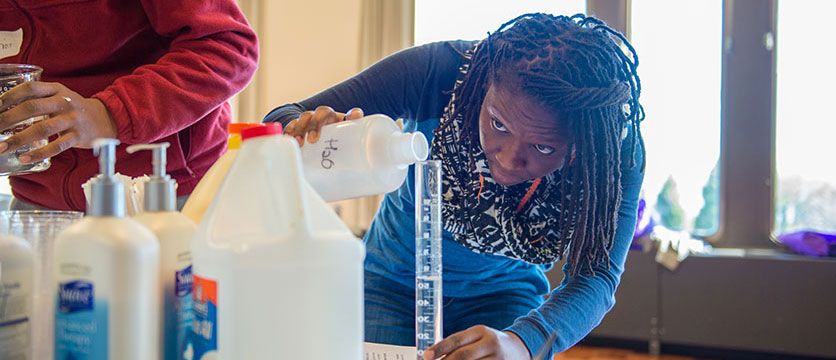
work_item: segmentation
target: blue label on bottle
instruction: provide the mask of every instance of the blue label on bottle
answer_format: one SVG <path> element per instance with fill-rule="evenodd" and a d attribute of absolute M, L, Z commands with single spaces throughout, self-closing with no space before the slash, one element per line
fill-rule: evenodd
<path fill-rule="evenodd" d="M 190 296 L 192 291 L 192 284 L 193 280 L 192 275 L 192 267 L 191 265 L 179 271 L 176 271 L 175 286 L 176 290 L 175 290 L 177 298 L 182 297 Z"/>
<path fill-rule="evenodd" d="M 94 285 L 87 281 L 79 280 L 59 284 L 56 300 L 55 329 L 55 360 L 96 360 L 108 358 L 108 304 L 104 301 L 96 301 L 94 297 Z"/>
<path fill-rule="evenodd" d="M 193 282 L 192 303 L 193 309 L 192 330 L 183 355 L 187 358 L 198 360 L 205 358 L 213 358 L 211 354 L 216 354 L 218 341 L 217 334 L 217 307 L 218 303 L 217 290 L 217 282 L 214 280 L 193 276 Z"/>
<path fill-rule="evenodd" d="M 182 359 L 185 351 L 185 346 L 188 334 L 191 330 L 193 318 L 192 305 L 192 284 L 193 280 L 192 273 L 192 267 L 191 265 L 175 273 L 175 294 L 176 298 L 174 302 L 176 317 L 176 354 L 181 354 L 172 359 Z"/>
<path fill-rule="evenodd" d="M 58 310 L 62 313 L 70 313 L 87 310 L 93 310 L 93 297 L 94 299 L 93 283 L 86 281 L 81 280 L 64 283 L 59 285 L 58 294 Z"/>

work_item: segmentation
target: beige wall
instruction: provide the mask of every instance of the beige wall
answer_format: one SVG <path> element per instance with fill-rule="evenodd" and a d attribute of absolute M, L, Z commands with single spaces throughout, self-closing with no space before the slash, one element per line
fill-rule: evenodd
<path fill-rule="evenodd" d="M 259 122 L 273 107 L 303 99 L 352 75 L 359 70 L 359 56 L 361 0 L 282 0 L 278 1 L 252 0 L 238 0 L 241 7 L 259 36 L 260 56 L 259 67 L 251 85 L 239 99 L 242 110 L 238 120 L 244 122 Z M 248 97 L 246 91 L 253 95 Z"/>

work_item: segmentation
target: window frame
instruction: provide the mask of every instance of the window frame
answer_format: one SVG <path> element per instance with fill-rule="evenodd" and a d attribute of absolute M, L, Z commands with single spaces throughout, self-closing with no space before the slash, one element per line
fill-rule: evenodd
<path fill-rule="evenodd" d="M 772 232 L 774 217 L 775 177 L 776 57 L 777 0 L 723 0 L 723 10 L 721 88 L 721 134 L 718 232 L 704 238 L 715 247 L 757 249 L 772 249 L 776 247 Z M 630 39 L 631 0 L 587 0 L 587 12 L 600 18 Z"/>
<path fill-rule="evenodd" d="M 721 149 L 719 232 L 707 239 L 716 246 L 755 249 L 775 248 L 776 243 L 772 237 L 772 225 L 774 221 L 775 169 L 776 73 L 776 58 L 777 0 L 723 0 L 723 46 L 721 104 Z"/>

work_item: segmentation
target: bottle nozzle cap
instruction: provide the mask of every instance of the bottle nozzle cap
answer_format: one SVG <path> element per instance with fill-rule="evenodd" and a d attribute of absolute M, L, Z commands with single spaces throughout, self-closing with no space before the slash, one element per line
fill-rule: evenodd
<path fill-rule="evenodd" d="M 230 135 L 233 134 L 240 134 L 244 129 L 263 126 L 265 124 L 257 123 L 230 123 L 228 126 L 228 131 Z"/>
<path fill-rule="evenodd" d="M 391 154 L 392 160 L 395 164 L 407 166 L 419 161 L 426 160 L 429 154 L 429 145 L 427 140 L 423 133 L 417 132 L 412 133 L 398 133 L 392 137 Z"/>
<path fill-rule="evenodd" d="M 110 138 L 98 138 L 93 141 L 92 146 L 94 155 L 99 157 L 100 171 L 101 174 L 108 177 L 113 177 L 115 174 L 115 147 L 120 144 L 119 140 Z"/>
<path fill-rule="evenodd" d="M 153 151 L 152 158 L 154 173 L 150 180 L 145 183 L 144 188 L 144 211 L 174 211 L 176 200 L 175 181 L 166 174 L 166 149 L 171 145 L 167 142 L 155 144 L 141 144 L 129 146 L 126 152 L 131 153 L 144 150 L 149 150 Z"/>
<path fill-rule="evenodd" d="M 162 143 L 154 144 L 139 144 L 130 146 L 125 150 L 130 154 L 144 150 L 149 150 L 153 151 L 152 158 L 152 164 L 154 173 L 154 177 L 162 178 L 166 177 L 166 162 L 167 158 L 166 153 L 166 149 L 171 145 L 167 141 Z"/>
<path fill-rule="evenodd" d="M 94 154 L 98 156 L 99 159 L 101 178 L 94 181 L 91 187 L 91 202 L 88 208 L 88 214 L 94 216 L 108 216 L 121 217 L 125 216 L 125 209 L 124 186 L 115 176 L 116 147 L 119 143 L 118 139 L 106 138 L 100 138 L 93 141 L 92 145 Z"/>
<path fill-rule="evenodd" d="M 228 141 L 227 149 L 239 149 L 241 145 L 242 140 L 241 139 L 241 135 L 239 134 L 230 134 Z"/>
<path fill-rule="evenodd" d="M 257 127 L 252 127 L 241 130 L 241 135 L 242 141 L 246 141 L 247 139 L 264 136 L 277 135 L 282 135 L 282 128 L 281 124 L 277 123 L 267 123 Z"/>

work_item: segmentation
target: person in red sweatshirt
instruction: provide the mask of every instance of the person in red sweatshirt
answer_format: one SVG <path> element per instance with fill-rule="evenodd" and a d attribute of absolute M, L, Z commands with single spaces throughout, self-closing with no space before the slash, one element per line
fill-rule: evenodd
<path fill-rule="evenodd" d="M 258 57 L 257 36 L 233 0 L 195 1 L 151 0 L 0 0 L 0 38 L 12 43 L 0 55 L 0 63 L 23 63 L 37 65 L 44 69 L 41 81 L 22 84 L 0 95 L 0 131 L 28 118 L 45 114 L 49 117 L 0 143 L 0 153 L 9 153 L 22 145 L 49 137 L 49 144 L 20 156 L 21 162 L 36 162 L 47 157 L 52 157 L 52 166 L 44 172 L 10 177 L 14 198 L 12 209 L 43 208 L 65 210 L 85 210 L 86 204 L 81 185 L 98 172 L 98 164 L 89 148 L 93 139 L 105 137 L 117 138 L 122 143 L 117 150 L 117 172 L 134 177 L 152 172 L 150 153 L 126 154 L 125 147 L 130 144 L 169 142 L 167 171 L 178 183 L 178 197 L 183 200 L 225 149 L 231 111 L 227 100 L 247 85 L 256 69 Z"/>

